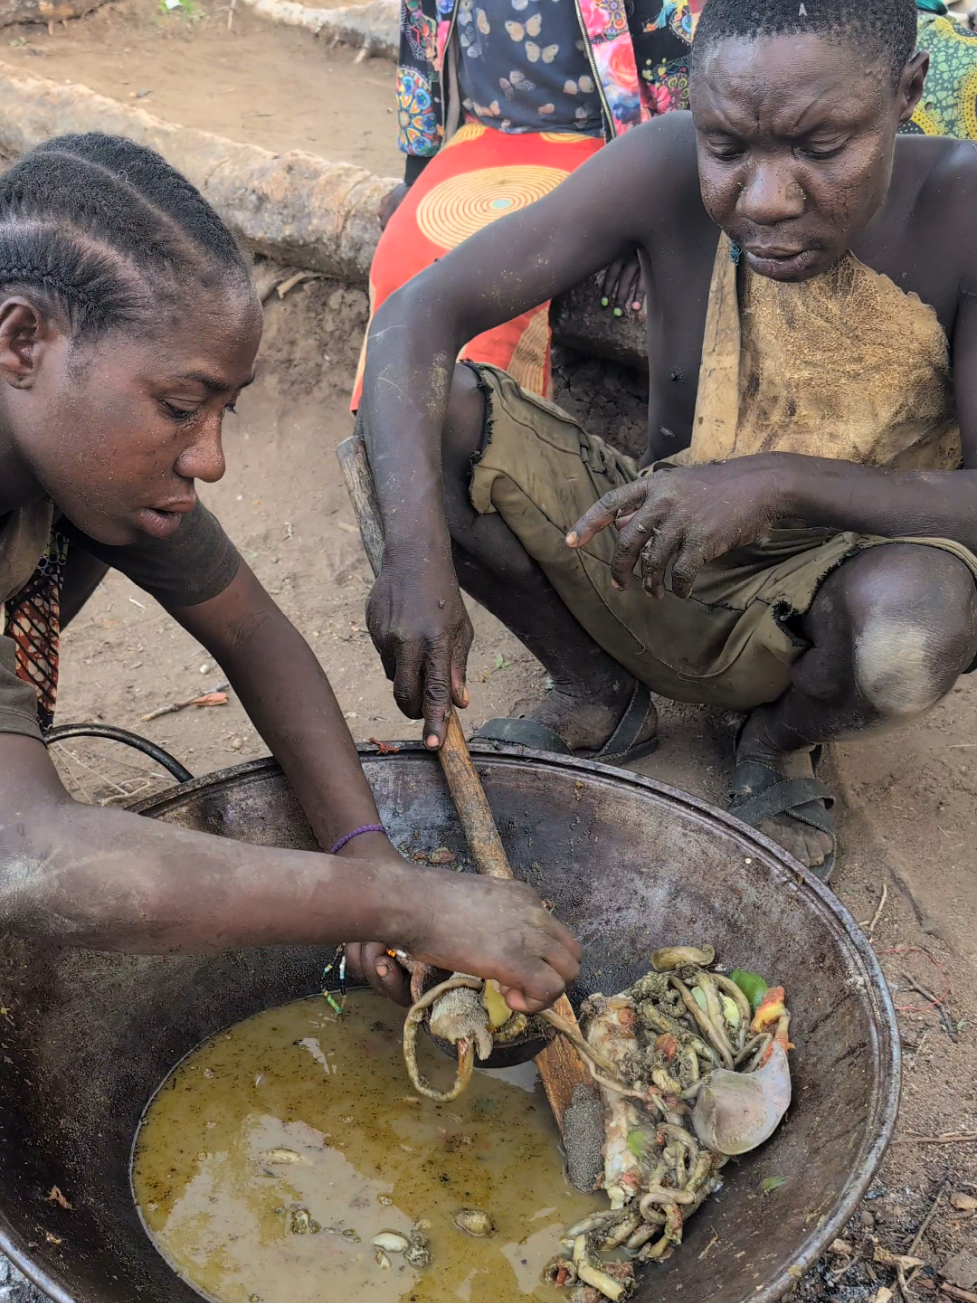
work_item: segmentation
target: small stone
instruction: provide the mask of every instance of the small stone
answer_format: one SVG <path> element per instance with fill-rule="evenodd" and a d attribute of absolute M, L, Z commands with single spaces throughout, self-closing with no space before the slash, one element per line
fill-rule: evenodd
<path fill-rule="evenodd" d="M 310 1216 L 309 1210 L 303 1207 L 291 1209 L 289 1220 L 289 1231 L 294 1234 L 318 1234 L 322 1226 Z"/>
<path fill-rule="evenodd" d="M 455 862 L 457 857 L 448 847 L 443 846 L 437 848 L 431 852 L 428 857 L 428 862 L 434 866 L 438 866 L 450 864 Z"/>
<path fill-rule="evenodd" d="M 409 1247 L 409 1241 L 407 1237 L 397 1232 L 387 1231 L 382 1231 L 371 1239 L 370 1244 L 388 1254 L 401 1254 Z"/>
<path fill-rule="evenodd" d="M 862 1209 L 859 1215 L 860 1224 L 867 1229 L 874 1228 L 876 1219 L 874 1213 L 867 1209 Z"/>
<path fill-rule="evenodd" d="M 977 1253 L 960 1252 L 949 1259 L 940 1270 L 940 1274 L 952 1284 L 965 1290 L 970 1290 L 977 1282 Z"/>
<path fill-rule="evenodd" d="M 977 1198 L 963 1192 L 953 1192 L 950 1197 L 950 1201 L 953 1207 L 959 1211 L 970 1212 L 977 1210 Z"/>
<path fill-rule="evenodd" d="M 455 1214 L 454 1223 L 458 1229 L 476 1238 L 487 1237 L 495 1233 L 494 1222 L 489 1214 L 483 1210 L 472 1208 L 462 1208 Z"/>

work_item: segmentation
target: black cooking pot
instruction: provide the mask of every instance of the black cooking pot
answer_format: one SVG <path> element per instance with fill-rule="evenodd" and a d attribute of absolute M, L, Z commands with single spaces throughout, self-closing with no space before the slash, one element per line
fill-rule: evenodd
<path fill-rule="evenodd" d="M 514 870 L 547 897 L 585 945 L 584 966 L 571 997 L 621 990 L 647 969 L 651 950 L 674 942 L 712 943 L 726 962 L 750 967 L 786 983 L 792 1012 L 794 1105 L 768 1145 L 725 1169 L 726 1187 L 689 1226 L 682 1252 L 640 1277 L 634 1303 L 767 1303 L 780 1297 L 839 1232 L 872 1178 L 893 1130 L 898 1097 L 900 1056 L 893 1010 L 874 953 L 840 902 L 769 840 L 692 797 L 622 771 L 587 762 L 523 753 L 481 752 L 475 758 Z M 190 1303 L 199 1297 L 175 1276 L 145 1234 L 132 1201 L 128 1173 L 131 1144 L 143 1109 L 159 1082 L 181 1057 L 214 1032 L 260 1010 L 317 991 L 329 949 L 252 950 L 205 958 L 136 958 L 62 949 L 8 936 L 0 940 L 0 1154 L 0 1247 L 57 1303 Z M 275 762 L 260 760 L 180 785 L 133 807 L 150 818 L 259 844 L 314 850 L 315 838 Z M 407 844 L 416 828 L 462 854 L 461 835 L 437 760 L 418 746 L 385 756 L 361 747 L 364 768 L 395 844 Z M 769 1174 L 788 1178 L 774 1195 L 762 1197 L 759 1182 Z M 72 1206 L 67 1210 L 48 1197 L 56 1185 Z M 699 1255 L 714 1233 L 718 1237 L 706 1258 Z"/>

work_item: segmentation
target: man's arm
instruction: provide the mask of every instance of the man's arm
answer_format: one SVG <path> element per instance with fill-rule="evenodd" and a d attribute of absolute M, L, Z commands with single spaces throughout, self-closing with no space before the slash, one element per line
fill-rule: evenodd
<path fill-rule="evenodd" d="M 465 705 L 464 672 L 466 618 L 451 560 L 451 545 L 442 502 L 441 439 L 457 355 L 467 341 L 573 286 L 631 248 L 654 239 L 660 215 L 673 207 L 690 172 L 694 178 L 693 130 L 686 114 L 672 114 L 633 131 L 600 152 L 547 196 L 520 212 L 490 225 L 417 276 L 383 304 L 372 323 L 360 415 L 384 518 L 386 548 L 383 567 L 370 602 L 370 625 L 400 705 L 423 700 L 426 736 L 442 737 L 449 704 L 447 684 L 457 705 Z"/>
<path fill-rule="evenodd" d="M 950 538 L 977 554 L 977 246 L 967 237 L 977 196 L 977 169 L 967 154 L 967 170 L 952 186 L 935 187 L 936 224 L 930 235 L 955 233 L 959 245 L 955 255 L 951 239 L 946 257 L 958 257 L 959 279 L 951 342 L 954 388 L 961 439 L 963 469 L 951 471 L 914 471 L 865 466 L 841 460 L 770 452 L 720 463 L 669 469 L 607 494 L 578 521 L 567 537 L 570 547 L 585 547 L 599 530 L 619 524 L 611 572 L 614 583 L 624 588 L 638 568 L 647 593 L 661 597 L 669 569 L 671 591 L 687 597 L 701 567 L 736 547 L 753 542 L 780 519 L 798 518 L 810 525 L 891 537 Z"/>

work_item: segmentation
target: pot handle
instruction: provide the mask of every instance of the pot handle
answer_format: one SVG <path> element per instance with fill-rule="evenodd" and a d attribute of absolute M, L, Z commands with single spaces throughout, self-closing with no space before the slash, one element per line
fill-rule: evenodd
<path fill-rule="evenodd" d="M 179 783 L 189 782 L 194 776 L 177 759 L 157 745 L 135 733 L 114 726 L 98 723 L 80 723 L 56 726 L 46 731 L 43 738 L 46 745 L 77 737 L 99 737 L 118 742 L 131 747 L 153 760 L 169 773 Z"/>

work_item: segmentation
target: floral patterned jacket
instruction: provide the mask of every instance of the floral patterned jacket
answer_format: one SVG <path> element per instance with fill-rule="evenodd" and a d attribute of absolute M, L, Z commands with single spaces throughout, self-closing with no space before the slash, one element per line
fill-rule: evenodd
<path fill-rule="evenodd" d="M 695 19 L 704 0 L 573 0 L 602 101 L 605 135 L 608 140 L 657 114 L 676 108 L 688 108 L 688 62 Z M 419 160 L 437 153 L 455 107 L 447 102 L 450 78 L 442 75 L 456 22 L 459 0 L 401 0 L 401 43 L 397 82 L 399 147 L 402 152 Z"/>

